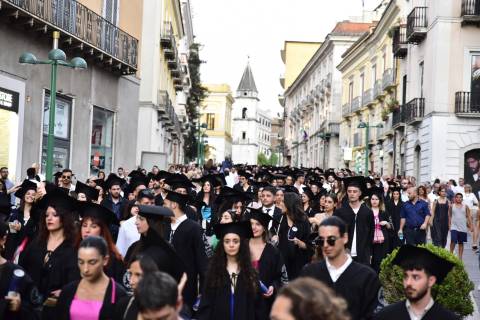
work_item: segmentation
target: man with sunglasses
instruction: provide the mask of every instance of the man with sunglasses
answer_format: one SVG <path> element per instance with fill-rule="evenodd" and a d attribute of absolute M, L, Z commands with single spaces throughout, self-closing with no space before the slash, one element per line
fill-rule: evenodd
<path fill-rule="evenodd" d="M 70 192 L 74 192 L 75 190 L 75 185 L 72 184 L 73 174 L 72 170 L 67 168 L 65 169 L 63 169 L 60 181 L 60 187 L 67 189 L 69 189 Z"/>
<path fill-rule="evenodd" d="M 319 227 L 319 236 L 315 241 L 321 248 L 325 260 L 307 265 L 301 272 L 300 277 L 310 277 L 321 281 L 333 289 L 337 294 L 345 299 L 348 305 L 348 310 L 353 320 L 367 319 L 371 319 L 378 302 L 378 292 L 380 288 L 380 283 L 377 274 L 369 267 L 354 261 L 347 252 L 345 248 L 349 240 L 347 230 L 347 226 L 341 218 L 334 216 L 324 219 Z"/>

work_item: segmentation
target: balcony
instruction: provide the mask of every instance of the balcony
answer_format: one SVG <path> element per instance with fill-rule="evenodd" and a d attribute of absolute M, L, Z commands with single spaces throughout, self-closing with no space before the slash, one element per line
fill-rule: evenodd
<path fill-rule="evenodd" d="M 355 112 L 359 110 L 360 108 L 360 97 L 358 96 L 354 98 L 351 103 L 351 112 Z"/>
<path fill-rule="evenodd" d="M 361 133 L 358 132 L 354 134 L 353 139 L 353 147 L 358 147 L 362 146 L 362 137 Z"/>
<path fill-rule="evenodd" d="M 351 112 L 351 107 L 350 103 L 347 103 L 342 106 L 342 116 L 345 117 L 349 116 L 349 115 Z"/>
<path fill-rule="evenodd" d="M 380 100 L 384 95 L 382 83 L 382 81 L 383 80 L 379 79 L 375 81 L 374 88 L 374 98 Z"/>
<path fill-rule="evenodd" d="M 456 92 L 455 97 L 455 112 L 457 116 L 462 117 L 480 117 L 480 93 L 475 93 L 473 94 L 469 92 Z"/>
<path fill-rule="evenodd" d="M 402 105 L 399 109 L 392 112 L 392 128 L 395 129 L 399 128 L 404 126 L 405 120 L 405 111 L 404 113 L 405 107 L 403 106 Z"/>
<path fill-rule="evenodd" d="M 83 5 L 74 0 L 62 1 L 62 9 L 60 10 L 56 0 L 29 1 L 21 0 L 2 0 L 0 4 L 0 20 L 15 23 L 29 29 L 35 37 L 39 38 L 38 31 L 46 34 L 52 31 L 60 31 L 59 47 L 63 49 L 77 49 L 83 53 L 85 58 L 89 58 L 109 70 L 123 74 L 134 74 L 137 70 L 138 40 Z"/>
<path fill-rule="evenodd" d="M 159 90 L 157 94 L 157 108 L 159 115 L 159 119 L 163 120 L 167 119 L 168 116 L 166 115 L 167 109 L 167 105 L 170 104 L 170 101 L 168 93 L 166 90 Z"/>
<path fill-rule="evenodd" d="M 163 24 L 163 28 L 160 39 L 160 43 L 163 49 L 169 49 L 176 48 L 175 37 L 174 38 L 173 28 L 171 22 L 165 21 Z"/>
<path fill-rule="evenodd" d="M 382 83 L 383 90 L 388 90 L 394 87 L 395 87 L 395 81 L 394 70 L 391 68 L 387 69 L 386 69 L 383 74 Z"/>
<path fill-rule="evenodd" d="M 427 32 L 428 23 L 427 18 L 427 7 L 415 7 L 407 17 L 407 24 L 406 37 L 408 43 L 418 44 L 423 41 L 426 36 Z"/>
<path fill-rule="evenodd" d="M 284 74 L 281 74 L 279 78 L 280 83 L 282 88 L 286 89 L 285 88 L 285 78 Z"/>
<path fill-rule="evenodd" d="M 412 125 L 418 122 L 421 122 L 424 116 L 425 106 L 425 98 L 415 98 L 408 102 L 405 106 L 405 122 L 410 125 Z"/>
<path fill-rule="evenodd" d="M 340 130 L 340 125 L 341 124 L 332 122 L 328 124 L 328 133 L 326 133 L 331 135 L 329 136 L 339 136 Z"/>
<path fill-rule="evenodd" d="M 394 57 L 399 58 L 404 58 L 407 56 L 408 50 L 408 45 L 406 35 L 406 25 L 402 25 L 400 26 L 394 30 L 392 42 L 392 50 Z"/>
<path fill-rule="evenodd" d="M 480 26 L 480 0 L 462 0 L 461 14 L 462 20 L 462 26 L 471 24 L 475 25 Z"/>
<path fill-rule="evenodd" d="M 365 107 L 373 103 L 373 89 L 371 88 L 363 92 L 362 99 L 362 107 Z"/>

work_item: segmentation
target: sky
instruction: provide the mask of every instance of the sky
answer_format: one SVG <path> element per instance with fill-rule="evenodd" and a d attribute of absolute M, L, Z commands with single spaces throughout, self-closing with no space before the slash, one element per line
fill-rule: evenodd
<path fill-rule="evenodd" d="M 250 63 L 263 109 L 270 110 L 271 116 L 275 117 L 282 109 L 278 102 L 278 94 L 284 93 L 279 81 L 280 74 L 284 73 L 284 65 L 281 59 L 280 52 L 286 40 L 322 42 L 327 34 L 332 30 L 336 22 L 362 15 L 362 0 L 191 0 L 195 40 L 203 46 L 200 53 L 201 59 L 207 62 L 201 66 L 201 74 L 202 82 L 216 84 L 225 83 L 229 84 L 234 95 L 249 57 Z M 365 10 L 373 10 L 382 0 L 365 0 Z"/>

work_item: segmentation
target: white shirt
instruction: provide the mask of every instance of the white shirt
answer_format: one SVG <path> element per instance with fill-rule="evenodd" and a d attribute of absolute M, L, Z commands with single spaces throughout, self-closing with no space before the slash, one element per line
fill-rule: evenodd
<path fill-rule="evenodd" d="M 401 199 L 403 202 L 407 202 L 409 200 L 407 191 L 405 191 L 401 190 Z"/>
<path fill-rule="evenodd" d="M 338 279 L 348 267 L 352 262 L 354 260 L 349 256 L 351 255 L 347 255 L 347 259 L 345 263 L 341 266 L 339 268 L 335 268 L 334 266 L 329 263 L 329 259 L 327 257 L 326 262 L 327 269 L 332 280 L 335 283 Z"/>
<path fill-rule="evenodd" d="M 474 194 L 472 193 L 467 193 L 469 194 L 464 193 L 464 197 L 463 200 L 466 205 L 471 209 L 473 209 L 474 206 L 478 206 L 478 201 Z"/>
<path fill-rule="evenodd" d="M 183 215 L 176 219 L 175 223 L 171 223 L 171 229 L 174 233 L 178 227 L 183 221 L 187 220 L 188 217 L 184 214 Z"/>
<path fill-rule="evenodd" d="M 360 208 L 360 205 L 358 208 L 354 209 L 352 208 L 355 214 L 355 223 L 353 235 L 351 250 L 351 255 L 352 257 L 356 257 L 357 256 L 357 252 L 356 241 L 357 236 L 356 227 L 357 229 L 356 221 L 358 212 Z"/>
<path fill-rule="evenodd" d="M 304 193 L 303 187 L 304 189 L 305 185 L 303 184 L 300 185 L 294 184 L 294 188 L 295 186 L 299 192 L 300 195 Z"/>
<path fill-rule="evenodd" d="M 139 234 L 135 224 L 136 216 L 133 216 L 121 224 L 116 244 L 118 251 L 124 258 L 128 250 L 128 249 L 132 244 L 140 239 L 140 234 Z"/>
<path fill-rule="evenodd" d="M 454 186 L 453 185 L 452 190 L 455 194 L 460 193 L 464 194 L 465 192 L 464 187 L 460 186 Z"/>
<path fill-rule="evenodd" d="M 438 199 L 438 195 L 437 195 L 432 192 L 430 192 L 427 196 L 430 201 L 430 203 L 432 203 L 436 200 Z"/>
<path fill-rule="evenodd" d="M 431 297 L 430 301 L 420 315 L 417 316 L 413 311 L 410 301 L 407 299 L 405 303 L 406 303 L 406 307 L 409 314 L 411 320 L 421 320 L 426 313 L 432 308 L 434 304 L 434 301 Z"/>
<path fill-rule="evenodd" d="M 274 211 L 275 209 L 275 205 L 270 206 L 272 207 L 262 207 L 263 213 L 267 214 L 271 217 L 273 218 Z M 270 220 L 269 222 L 268 229 L 270 230 L 272 226 L 273 222 L 273 220 Z"/>
<path fill-rule="evenodd" d="M 229 175 L 225 177 L 225 180 L 228 187 L 233 188 L 236 183 L 235 184 L 235 179 L 233 174 L 229 174 Z"/>

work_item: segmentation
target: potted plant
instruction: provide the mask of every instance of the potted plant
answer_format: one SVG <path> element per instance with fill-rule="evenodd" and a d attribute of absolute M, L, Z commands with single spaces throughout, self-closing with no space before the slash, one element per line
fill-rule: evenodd
<path fill-rule="evenodd" d="M 420 245 L 433 253 L 455 264 L 454 268 L 450 272 L 441 284 L 434 285 L 432 289 L 432 295 L 434 300 L 439 303 L 447 309 L 462 317 L 465 317 L 473 313 L 474 307 L 470 297 L 470 293 L 474 288 L 474 284 L 469 278 L 462 261 L 445 249 L 430 244 L 425 245 Z M 396 248 L 391 254 L 387 255 L 381 264 L 381 270 L 379 276 L 384 292 L 385 301 L 390 304 L 405 300 L 403 285 L 403 271 L 399 266 L 391 264 L 398 251 Z"/>
<path fill-rule="evenodd" d="M 392 99 L 388 101 L 387 104 L 389 111 L 390 112 L 398 111 L 400 108 L 400 106 L 398 100 L 394 99 Z"/>
<path fill-rule="evenodd" d="M 388 120 L 388 116 L 389 112 L 388 110 L 384 108 L 385 109 L 382 109 L 381 113 L 381 117 L 383 121 L 387 121 Z"/>

